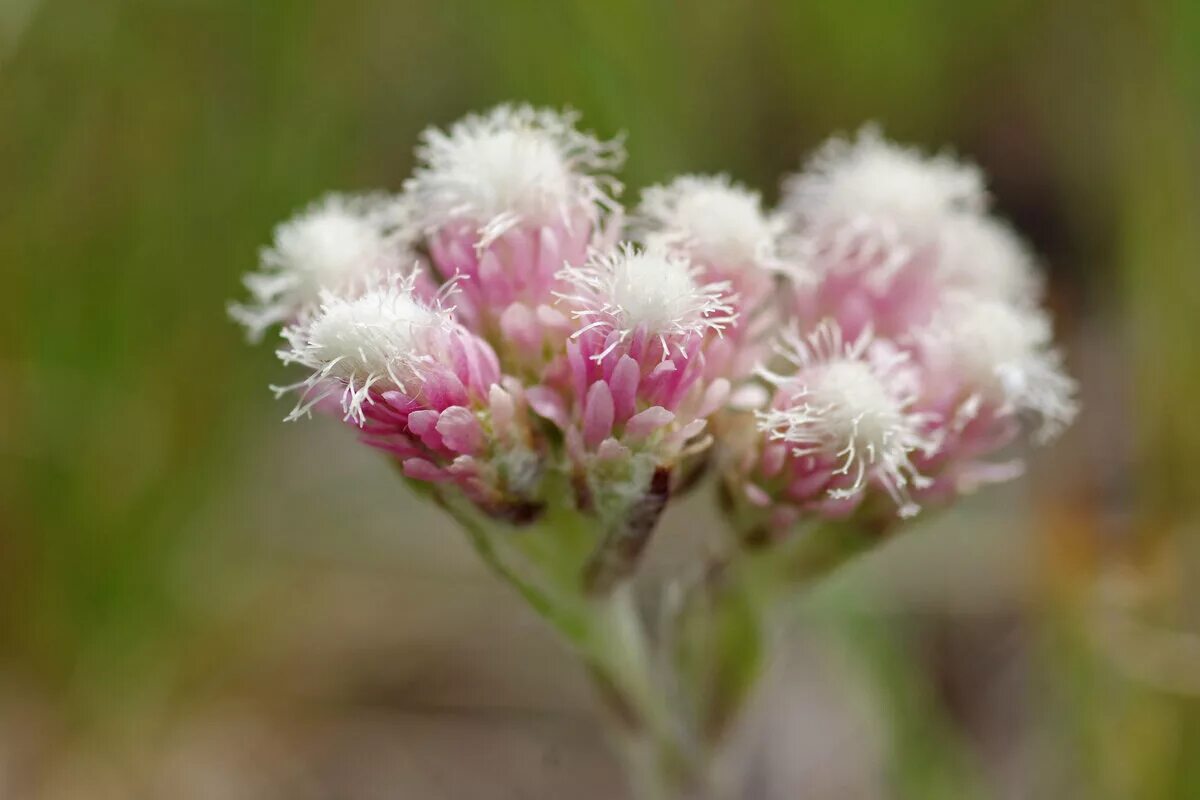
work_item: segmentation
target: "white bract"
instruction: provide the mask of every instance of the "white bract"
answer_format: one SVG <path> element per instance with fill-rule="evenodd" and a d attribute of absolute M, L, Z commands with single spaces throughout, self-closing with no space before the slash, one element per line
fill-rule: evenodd
<path fill-rule="evenodd" d="M 1035 306 L 1042 293 L 1042 284 L 1031 254 L 1015 233 L 1007 226 L 992 218 L 973 215 L 959 215 L 947 221 L 941 244 L 939 263 L 941 281 L 949 288 L 963 291 L 985 299 L 999 300 L 1027 307 Z"/>
<path fill-rule="evenodd" d="M 322 295 L 320 308 L 307 318 L 284 329 L 283 334 L 290 346 L 277 352 L 283 363 L 299 363 L 314 371 L 303 383 L 277 389 L 278 393 L 303 388 L 301 399 L 288 418 L 295 418 L 306 414 L 314 404 L 339 391 L 346 419 L 364 423 L 362 404 L 370 400 L 371 391 L 399 390 L 411 393 L 418 388 L 426 368 L 433 361 L 429 338 L 432 333 L 451 330 L 454 326 L 449 310 L 424 304 L 413 296 L 413 280 L 411 276 L 405 279 L 395 279 L 351 299 L 325 291 Z"/>
<path fill-rule="evenodd" d="M 594 255 L 581 267 L 564 267 L 557 276 L 573 289 L 557 295 L 573 306 L 572 315 L 587 322 L 574 336 L 593 330 L 617 333 L 614 344 L 594 357 L 599 361 L 619 343 L 638 331 L 662 341 L 664 358 L 669 351 L 669 340 L 712 331 L 719 333 L 736 319 L 728 294 L 728 282 L 700 283 L 700 269 L 685 258 L 656 247 L 641 249 L 626 243 L 612 252 Z"/>
<path fill-rule="evenodd" d="M 931 324 L 916 335 L 926 357 L 935 369 L 953 377 L 968 387 L 972 395 L 966 402 L 970 408 L 985 402 L 996 404 L 1003 413 L 1032 412 L 1043 420 L 1038 438 L 1046 440 L 1056 435 L 1074 419 L 1077 411 L 1075 382 L 1063 372 L 1061 355 L 1052 345 L 1052 332 L 1048 316 L 1039 309 L 1022 307 L 996 300 L 959 295 L 941 309 Z"/>
<path fill-rule="evenodd" d="M 361 290 L 384 275 L 411 267 L 409 247 L 411 220 L 407 204 L 397 198 L 381 195 L 353 196 L 335 194 L 327 196 L 276 228 L 272 245 L 261 251 L 259 271 L 245 275 L 244 282 L 253 297 L 252 304 L 231 304 L 230 314 L 246 327 L 252 339 L 258 339 L 270 325 L 294 319 L 317 303 L 323 290 L 345 293 Z"/>
<path fill-rule="evenodd" d="M 887 141 L 874 126 L 867 126 L 853 140 L 833 139 L 818 150 L 803 172 L 785 181 L 782 206 L 805 225 L 814 227 L 879 225 L 895 231 L 927 232 L 949 213 L 964 211 L 981 211 L 987 206 L 982 174 L 976 167 L 959 162 L 946 155 L 926 156 L 916 150 Z"/>
<path fill-rule="evenodd" d="M 780 221 L 763 214 L 760 195 L 732 183 L 727 176 L 687 176 L 677 178 L 669 184 L 650 187 L 644 191 L 636 220 L 648 242 L 682 250 L 696 260 L 723 267 L 753 267 L 772 268 L 776 265 L 776 241 L 782 226 Z"/>
<path fill-rule="evenodd" d="M 612 195 L 620 191 L 620 184 L 603 172 L 618 167 L 625 157 L 619 141 L 603 142 L 574 128 L 578 114 L 504 104 L 483 115 L 468 115 L 445 131 L 432 127 L 423 132 L 417 154 L 419 165 L 405 187 L 419 213 L 419 224 L 429 232 L 459 220 L 478 227 L 482 247 L 518 224 L 540 225 L 563 221 L 581 209 L 588 211 L 615 206 Z"/>
<path fill-rule="evenodd" d="M 869 332 L 852 342 L 845 342 L 837 325 L 826 320 L 805 338 L 793 332 L 784 336 L 777 351 L 797 369 L 789 376 L 761 369 L 760 374 L 779 389 L 783 402 L 774 408 L 757 413 L 759 427 L 771 438 L 791 444 L 793 456 L 832 459 L 838 464 L 833 473 L 851 477 L 849 484 L 828 490 L 832 498 L 847 498 L 862 492 L 871 480 L 876 480 L 896 502 L 901 516 L 912 516 L 919 509 L 909 495 L 908 486 L 923 487 L 929 483 L 913 466 L 909 455 L 917 450 L 929 452 L 935 444 L 921 433 L 930 417 L 910 410 L 916 399 L 906 357 L 894 349 L 873 346 Z"/>

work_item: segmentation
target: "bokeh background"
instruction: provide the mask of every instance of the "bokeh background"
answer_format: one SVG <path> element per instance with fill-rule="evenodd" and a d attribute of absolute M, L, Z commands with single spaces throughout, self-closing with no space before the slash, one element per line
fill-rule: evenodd
<path fill-rule="evenodd" d="M 761 798 L 1200 798 L 1200 367 L 1200 4 L 1190 0 L 1086 0 L 779 2 L 768 0 L 401 0 L 0 0 L 0 798 L 613 798 L 623 793 L 582 676 L 530 613 L 483 571 L 448 520 L 415 502 L 384 465 L 330 420 L 281 425 L 286 407 L 265 389 L 284 375 L 267 346 L 249 348 L 223 312 L 275 223 L 327 189 L 399 188 L 419 129 L 509 99 L 577 107 L 598 134 L 628 133 L 627 193 L 682 171 L 724 171 L 775 198 L 779 177 L 825 136 L 877 119 L 894 138 L 965 154 L 988 170 L 997 206 L 1042 254 L 1071 370 L 1082 380 L 1085 413 L 1057 446 L 1034 454 L 1028 478 L 971 499 L 837 576 L 813 595 L 743 730 Z M 661 540 L 712 519 L 702 495 L 669 512 Z"/>

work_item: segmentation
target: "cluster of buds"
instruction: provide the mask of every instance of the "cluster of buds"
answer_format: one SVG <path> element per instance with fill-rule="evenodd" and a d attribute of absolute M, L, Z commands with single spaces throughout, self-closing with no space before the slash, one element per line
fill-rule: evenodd
<path fill-rule="evenodd" d="M 575 114 L 507 105 L 422 134 L 414 173 L 399 193 L 328 197 L 279 227 L 258 271 L 245 278 L 252 300 L 230 310 L 254 338 L 278 324 L 284 341 L 278 357 L 310 371 L 304 381 L 277 389 L 300 397 L 290 417 L 330 412 L 360 431 L 362 441 L 395 457 L 407 478 L 437 493 L 453 492 L 488 517 L 519 525 L 565 504 L 638 541 L 621 547 L 637 552 L 674 487 L 708 461 L 703 455 L 718 440 L 722 483 L 738 523 L 782 532 L 804 518 L 909 517 L 923 504 L 1014 474 L 1012 463 L 987 460 L 1020 434 L 1024 417 L 1041 416 L 1040 438 L 1048 438 L 1072 420 L 1074 384 L 1063 374 L 1039 300 L 1040 285 L 1028 254 L 1010 230 L 989 216 L 980 172 L 945 157 L 929 158 L 886 142 L 874 130 L 824 147 L 802 174 L 788 180 L 779 209 L 767 213 L 758 195 L 721 176 L 687 176 L 647 189 L 631 215 L 617 202 L 622 145 L 577 130 Z"/>
<path fill-rule="evenodd" d="M 1030 255 L 1006 225 L 989 215 L 980 171 L 943 155 L 929 157 L 886 141 L 870 127 L 851 141 L 835 140 L 821 148 L 802 173 L 787 179 L 779 213 L 785 221 L 784 248 L 790 257 L 785 332 L 744 397 L 757 422 L 730 436 L 724 485 L 743 527 L 761 535 L 785 530 L 803 518 L 857 519 L 875 526 L 916 514 L 923 504 L 943 503 L 982 484 L 1019 475 L 1019 460 L 995 460 L 1033 418 L 1038 442 L 1049 440 L 1076 415 L 1075 383 L 1063 373 L 1046 314 L 1039 308 L 1041 286 Z"/>

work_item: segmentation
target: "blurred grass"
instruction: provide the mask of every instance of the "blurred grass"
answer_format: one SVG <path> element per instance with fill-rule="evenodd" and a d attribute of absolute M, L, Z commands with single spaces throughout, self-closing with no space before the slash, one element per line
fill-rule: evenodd
<path fill-rule="evenodd" d="M 147 696 L 180 694 L 272 620 L 257 604 L 281 557 L 320 577 L 330 562 L 362 569 L 384 548 L 353 530 L 409 509 L 384 478 L 363 488 L 369 459 L 318 423 L 280 429 L 281 408 L 262 387 L 279 373 L 267 348 L 248 349 L 222 312 L 274 223 L 325 190 L 397 187 L 411 167 L 411 147 L 420 128 L 508 98 L 576 107 L 600 134 L 627 131 L 631 158 L 623 177 L 635 188 L 682 171 L 726 170 L 773 197 L 778 177 L 824 136 L 877 118 L 896 137 L 968 153 L 992 174 L 998 203 L 1048 257 L 1054 300 L 1090 409 L 1035 492 L 1036 533 L 1050 542 L 1045 588 L 1025 622 L 1037 629 L 1035 698 L 1047 697 L 1035 734 L 1095 798 L 1200 796 L 1200 721 L 1195 700 L 1139 685 L 1097 658 L 1088 636 L 1091 580 L 1111 561 L 1134 555 L 1153 621 L 1195 633 L 1200 627 L 1200 536 L 1197 532 L 1200 373 L 1193 345 L 1200 281 L 1200 6 L 1187 0 L 846 3 L 696 0 L 344 2 L 211 0 L 0 0 L 0 477 L 0 675 L 70 718 L 108 719 Z M 897 791 L 910 797 L 957 796 L 974 770 L 907 631 L 870 621 L 846 627 L 879 686 L 881 713 L 896 723 Z M 292 542 L 328 542 L 315 555 Z"/>

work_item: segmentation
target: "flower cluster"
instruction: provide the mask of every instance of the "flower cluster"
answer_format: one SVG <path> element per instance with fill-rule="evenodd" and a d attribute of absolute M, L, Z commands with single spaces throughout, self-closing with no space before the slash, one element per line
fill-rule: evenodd
<path fill-rule="evenodd" d="M 1013 232 L 989 215 L 981 173 L 944 156 L 931 157 L 888 143 L 873 129 L 823 147 L 803 173 L 787 180 L 779 209 L 765 212 L 760 196 L 722 176 L 687 176 L 647 189 L 628 218 L 617 200 L 622 186 L 611 174 L 623 160 L 622 145 L 577 130 L 575 114 L 507 105 L 422 134 L 414 173 L 399 193 L 327 197 L 279 227 L 258 271 L 245 278 L 252 302 L 230 307 L 255 339 L 272 325 L 281 325 L 280 359 L 309 370 L 304 381 L 278 390 L 299 396 L 292 418 L 317 410 L 336 414 L 360 431 L 362 441 L 393 456 L 411 481 L 460 494 L 489 516 L 519 524 L 563 503 L 617 526 L 648 503 L 659 511 L 670 490 L 718 437 L 722 480 L 739 518 L 782 531 L 803 517 L 838 518 L 854 514 L 909 516 L 921 505 L 1012 474 L 1012 463 L 986 460 L 1020 434 L 1024 417 L 1040 417 L 1039 439 L 1057 434 L 1074 415 L 1073 387 L 1052 344 L 1033 261 Z"/>
<path fill-rule="evenodd" d="M 577 130 L 575 114 L 506 105 L 421 134 L 415 171 L 398 193 L 326 197 L 278 227 L 258 270 L 244 279 L 251 299 L 229 309 L 253 339 L 279 325 L 279 359 L 305 371 L 298 382 L 275 389 L 296 398 L 289 420 L 324 412 L 341 420 L 458 520 L 483 560 L 572 644 L 628 738 L 631 769 L 664 772 L 642 782 L 649 787 L 703 787 L 708 758 L 748 694 L 771 638 L 772 603 L 838 564 L 890 523 L 1017 472 L 1020 464 L 1000 452 L 1024 437 L 1046 442 L 1073 421 L 1076 389 L 1055 349 L 1033 260 L 1013 231 L 990 215 L 982 176 L 976 168 L 888 143 L 874 128 L 824 146 L 800 174 L 787 180 L 778 209 L 766 210 L 759 195 L 722 176 L 685 176 L 647 189 L 628 216 L 618 202 L 622 145 Z M 664 579 L 650 626 L 629 581 L 668 500 L 707 471 L 715 472 L 735 535 L 711 544 L 679 576 Z"/>
<path fill-rule="evenodd" d="M 786 314 L 790 328 L 777 344 L 774 361 L 759 370 L 759 392 L 749 394 L 756 418 L 755 432 L 731 437 L 726 483 L 736 504 L 767 531 L 782 530 L 807 513 L 830 519 L 856 514 L 876 522 L 915 514 L 922 503 L 943 502 L 982 483 L 1007 479 L 1019 472 L 1019 462 L 987 460 L 1019 437 L 1025 417 L 1041 421 L 1035 438 L 1046 442 L 1075 417 L 1074 382 L 1062 372 L 1060 355 L 1053 349 L 1048 317 L 1038 308 L 1041 287 L 1030 256 L 1013 232 L 989 214 L 980 171 L 943 155 L 930 157 L 885 141 L 874 128 L 866 128 L 853 141 L 833 140 L 817 152 L 803 172 L 787 180 L 779 214 L 786 220 L 785 245 L 793 272 Z"/>
<path fill-rule="evenodd" d="M 488 515 L 516 522 L 533 519 L 549 505 L 564 502 L 557 487 L 575 486 L 570 502 L 614 523 L 651 494 L 665 495 L 681 460 L 708 447 L 707 418 L 723 406 L 731 383 L 709 366 L 708 351 L 737 327 L 734 280 L 716 277 L 744 259 L 732 239 L 693 261 L 683 239 L 619 241 L 625 216 L 615 198 L 622 186 L 608 173 L 624 159 L 620 141 L 602 141 L 575 128 L 575 114 L 506 105 L 422 135 L 415 172 L 398 194 L 329 198 L 280 226 L 259 271 L 246 279 L 255 302 L 230 309 L 255 337 L 271 324 L 282 323 L 281 360 L 308 368 L 307 379 L 277 391 L 299 394 L 292 419 L 315 410 L 333 412 L 361 431 L 361 440 L 396 457 L 408 479 L 460 492 Z M 698 229 L 715 215 L 702 210 L 691 215 Z M 663 234 L 673 233 L 674 220 L 662 220 Z M 721 192 L 737 191 L 726 184 L 712 185 Z"/>

